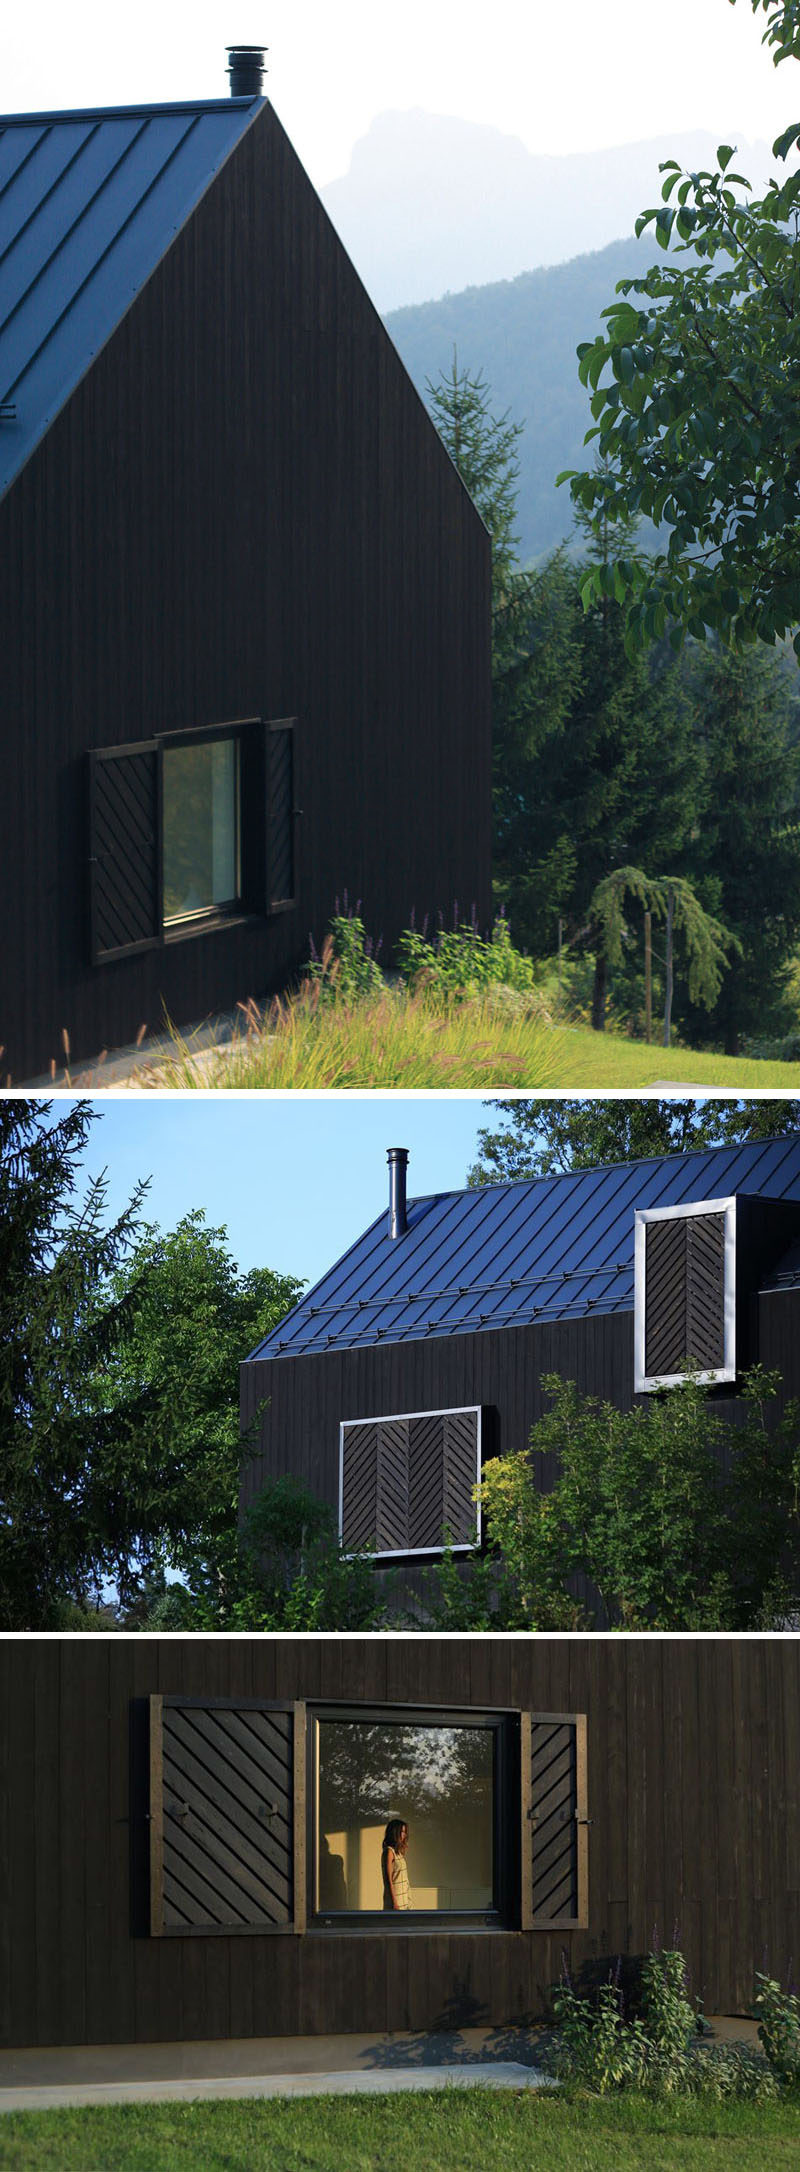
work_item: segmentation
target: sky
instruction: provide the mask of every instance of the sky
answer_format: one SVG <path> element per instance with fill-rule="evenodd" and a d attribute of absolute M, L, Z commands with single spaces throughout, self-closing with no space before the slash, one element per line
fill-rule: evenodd
<path fill-rule="evenodd" d="M 194 1093 L 190 1096 L 92 1096 L 98 1119 L 91 1128 L 84 1166 L 88 1177 L 107 1171 L 109 1218 L 125 1207 L 138 1180 L 152 1178 L 143 1215 L 167 1231 L 195 1206 L 203 1209 L 209 1226 L 227 1226 L 230 1252 L 241 1271 L 260 1265 L 314 1283 L 388 1204 L 387 1147 L 402 1144 L 409 1148 L 408 1196 L 462 1187 L 475 1154 L 478 1130 L 490 1120 L 481 1096 L 375 1095 L 317 1098 L 307 1095 L 243 1097 Z M 59 1116 L 59 1100 L 53 1100 L 53 1119 Z"/>
<path fill-rule="evenodd" d="M 548 0 L 458 0 L 409 0 L 396 12 L 367 0 L 247 0 L 246 8 L 209 0 L 144 0 L 118 14 L 96 0 L 79 0 L 70 8 L 43 0 L 29 20 L 23 8 L 6 8 L 0 28 L 0 107 L 7 112 L 226 96 L 225 46 L 233 40 L 269 44 L 267 92 L 317 188 L 347 171 L 353 146 L 379 112 L 417 108 L 493 125 L 542 154 L 594 149 L 692 129 L 710 130 L 726 141 L 772 139 L 794 117 L 794 64 L 776 69 L 761 41 L 763 19 L 743 0 L 570 0 L 567 8 Z"/>

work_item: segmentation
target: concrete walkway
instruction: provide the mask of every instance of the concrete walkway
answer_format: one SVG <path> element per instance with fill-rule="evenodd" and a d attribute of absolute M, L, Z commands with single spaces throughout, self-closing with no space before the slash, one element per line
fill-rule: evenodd
<path fill-rule="evenodd" d="M 433 2032 L 238 2039 L 208 2042 L 53 2048 L 0 2052 L 0 2112 L 118 2103 L 390 2093 L 460 2086 L 538 2089 L 555 2086 L 536 2063 L 552 2038 L 544 2028 L 529 2030 L 510 2026 Z M 713 2039 L 757 2043 L 756 2023 L 740 2017 L 711 2017 Z"/>
<path fill-rule="evenodd" d="M 429 2034 L 353 2035 L 235 2040 L 170 2044 L 76 2047 L 0 2052 L 0 2112 L 118 2103 L 390 2093 L 458 2086 L 540 2088 L 554 2085 L 533 2063 L 536 2043 L 544 2043 L 544 2033 L 510 2029 L 468 2029 Z"/>

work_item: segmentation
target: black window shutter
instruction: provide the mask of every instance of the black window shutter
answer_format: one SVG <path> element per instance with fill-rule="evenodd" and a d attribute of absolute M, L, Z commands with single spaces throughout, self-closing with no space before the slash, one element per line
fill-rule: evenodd
<path fill-rule="evenodd" d="M 689 1359 L 702 1371 L 720 1369 L 724 1362 L 724 1299 L 725 1215 L 721 1213 L 650 1220 L 646 1226 L 645 1279 L 645 1372 L 648 1378 L 660 1378 L 680 1374 Z"/>
<path fill-rule="evenodd" d="M 522 1929 L 586 1927 L 588 1914 L 587 1729 L 585 1714 L 522 1714 L 521 1774 L 522 1780 Z"/>
<path fill-rule="evenodd" d="M 91 958 L 95 964 L 154 947 L 162 938 L 161 851 L 161 771 L 159 743 L 151 740 L 112 749 L 94 750 L 90 755 Z"/>
<path fill-rule="evenodd" d="M 267 761 L 267 900 L 269 911 L 281 910 L 295 902 L 295 754 L 294 723 L 268 724 L 266 735 Z"/>
<path fill-rule="evenodd" d="M 303 1706 L 153 1696 L 150 1700 L 150 1924 L 153 1935 L 296 1931 L 305 1929 L 305 1715 Z"/>
<path fill-rule="evenodd" d="M 443 1530 L 447 1529 L 454 1544 L 468 1545 L 476 1528 L 477 1512 L 472 1496 L 477 1476 L 478 1410 L 422 1413 L 412 1417 L 384 1418 L 343 1426 L 341 1542 L 352 1551 L 373 1545 L 378 1552 L 434 1551 L 441 1547 Z"/>

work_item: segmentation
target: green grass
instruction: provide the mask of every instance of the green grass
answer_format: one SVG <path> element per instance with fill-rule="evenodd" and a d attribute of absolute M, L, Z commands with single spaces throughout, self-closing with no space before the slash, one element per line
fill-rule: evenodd
<path fill-rule="evenodd" d="M 389 1087 L 420 1088 L 640 1089 L 664 1080 L 687 1085 L 729 1087 L 733 1093 L 752 1087 L 797 1091 L 800 1066 L 645 1045 L 613 1034 L 551 1023 L 524 1000 L 501 989 L 463 1002 L 444 1012 L 422 996 L 408 996 L 402 988 L 384 987 L 379 994 L 354 1001 L 320 1002 L 314 988 L 274 1003 L 265 1027 L 252 1018 L 227 1052 L 198 1054 L 175 1033 L 173 1058 L 156 1071 L 134 1075 L 130 1085 L 285 1089 Z"/>
<path fill-rule="evenodd" d="M 656 2103 L 640 2098 L 606 2100 L 460 2089 L 440 2093 L 374 2098 L 359 2097 L 111 2107 L 4 2115 L 0 2120 L 0 2166 L 8 2172 L 155 2172 L 301 2172 L 478 2172 L 765 2172 L 789 2172 L 800 2164 L 800 2106 L 796 2103 L 707 2105 L 697 2100 Z"/>

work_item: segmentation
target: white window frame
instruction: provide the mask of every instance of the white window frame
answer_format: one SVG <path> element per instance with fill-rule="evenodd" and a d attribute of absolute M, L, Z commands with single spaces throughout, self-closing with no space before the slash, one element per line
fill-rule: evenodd
<path fill-rule="evenodd" d="M 736 1196 L 730 1196 L 666 1207 L 635 1210 L 634 1263 L 634 1392 L 645 1393 L 681 1384 L 691 1377 L 702 1385 L 733 1383 L 736 1378 Z M 685 1220 L 694 1217 L 720 1214 L 725 1217 L 723 1281 L 723 1365 L 715 1370 L 654 1376 L 645 1372 L 646 1229 L 649 1223 L 673 1219 Z"/>
<path fill-rule="evenodd" d="M 339 1543 L 343 1544 L 343 1475 L 345 1430 L 353 1426 L 407 1422 L 415 1418 L 432 1418 L 453 1415 L 475 1415 L 477 1419 L 476 1462 L 476 1485 L 480 1486 L 482 1463 L 482 1405 L 477 1405 L 439 1407 L 400 1413 L 371 1413 L 367 1416 L 340 1421 L 339 1432 L 339 1478 L 338 1529 Z M 434 1547 L 389 1549 L 374 1553 L 371 1558 L 377 1561 L 392 1561 L 426 1556 L 432 1558 L 442 1554 L 444 1548 L 440 1544 Z M 476 1505 L 476 1538 L 472 1543 L 458 1542 L 452 1545 L 452 1552 L 467 1555 L 474 1553 L 479 1548 L 482 1538 L 482 1517 L 480 1501 Z M 345 1558 L 352 1559 L 354 1555 L 348 1554 Z"/>

